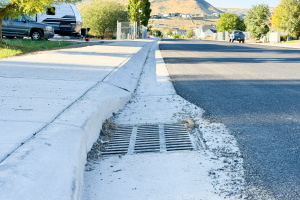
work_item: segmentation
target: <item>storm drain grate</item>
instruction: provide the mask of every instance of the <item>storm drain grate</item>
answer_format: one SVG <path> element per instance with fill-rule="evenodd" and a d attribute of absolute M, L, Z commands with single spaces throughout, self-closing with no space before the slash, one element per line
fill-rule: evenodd
<path fill-rule="evenodd" d="M 104 147 L 101 152 L 101 155 L 105 155 L 122 154 L 126 154 L 128 151 L 128 147 L 130 142 L 130 138 L 132 133 L 132 126 L 128 127 L 122 127 L 120 128 L 116 131 L 114 133 L 111 140 L 109 142 L 108 146 Z"/>
<path fill-rule="evenodd" d="M 113 133 L 112 139 L 106 147 L 105 146 L 101 152 L 101 155 L 126 154 L 142 153 L 153 152 L 178 151 L 183 150 L 194 150 L 194 147 L 191 141 L 189 133 L 186 130 L 183 124 L 159 124 L 157 125 L 152 125 L 130 126 L 121 127 Z"/>
<path fill-rule="evenodd" d="M 185 128 L 182 124 L 166 124 L 164 127 L 165 136 L 166 144 L 166 149 L 167 151 L 186 150 L 192 150 L 194 149 L 190 139 L 190 137 Z"/>

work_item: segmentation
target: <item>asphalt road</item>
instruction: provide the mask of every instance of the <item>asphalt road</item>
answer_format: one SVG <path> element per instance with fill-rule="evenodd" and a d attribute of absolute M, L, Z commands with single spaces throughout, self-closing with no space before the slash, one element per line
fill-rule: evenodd
<path fill-rule="evenodd" d="M 230 129 L 237 139 L 244 158 L 244 164 L 249 195 L 254 199 L 269 199 L 273 196 L 275 199 L 300 200 L 300 50 L 257 45 L 222 42 L 207 41 L 167 40 L 161 42 L 160 48 L 177 93 L 187 100 L 203 108 L 206 112 L 205 117 L 211 120 L 223 123 Z"/>

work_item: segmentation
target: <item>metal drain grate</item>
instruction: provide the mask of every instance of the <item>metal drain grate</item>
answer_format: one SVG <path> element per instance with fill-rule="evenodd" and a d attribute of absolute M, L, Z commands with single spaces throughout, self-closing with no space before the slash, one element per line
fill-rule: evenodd
<path fill-rule="evenodd" d="M 167 151 L 186 150 L 193 150 L 194 148 L 191 142 L 191 141 L 190 137 L 185 128 L 183 124 L 166 124 L 164 127 L 165 136 L 166 144 L 166 149 Z"/>
<path fill-rule="evenodd" d="M 114 131 L 113 137 L 110 141 L 108 146 L 102 149 L 101 154 L 102 155 L 124 154 L 126 154 L 128 151 L 128 147 L 130 143 L 130 139 L 132 132 L 132 126 L 127 126 L 129 127 L 123 127 L 119 128 L 115 133 Z"/>
<path fill-rule="evenodd" d="M 186 130 L 183 124 L 160 124 L 156 125 L 152 125 L 130 126 L 122 127 L 113 134 L 113 139 L 109 143 L 109 145 L 102 150 L 101 155 L 126 154 L 153 152 L 177 151 L 184 150 L 194 150 L 194 147 L 191 141 L 189 133 Z"/>
<path fill-rule="evenodd" d="M 159 130 L 158 125 L 142 125 L 144 126 L 139 126 L 137 130 L 136 143 L 135 141 L 134 152 L 137 153 L 154 152 L 158 152 L 160 151 L 160 147 Z"/>

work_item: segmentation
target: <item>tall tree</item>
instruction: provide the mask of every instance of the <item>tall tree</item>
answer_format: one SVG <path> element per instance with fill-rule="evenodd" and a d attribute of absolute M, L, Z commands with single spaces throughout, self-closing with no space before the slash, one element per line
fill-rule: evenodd
<path fill-rule="evenodd" d="M 287 33 L 288 35 L 295 36 L 299 33 L 300 25 L 300 8 L 299 1 L 297 0 L 282 0 L 279 4 L 275 9 L 273 14 L 271 15 L 272 21 L 272 28 L 278 31 L 282 31 Z"/>
<path fill-rule="evenodd" d="M 102 38 L 107 34 L 113 34 L 117 29 L 117 21 L 127 21 L 128 19 L 128 14 L 125 7 L 120 3 L 116 1 L 102 0 L 92 0 L 92 1 L 84 3 L 78 6 L 82 16 L 84 27 L 88 27 L 91 28 L 91 34 L 98 36 Z"/>
<path fill-rule="evenodd" d="M 222 32 L 229 31 L 229 32 L 235 30 L 239 30 L 244 31 L 246 27 L 243 20 L 239 17 L 231 13 L 223 13 L 225 14 L 221 14 L 220 18 L 217 24 L 217 28 L 218 32 Z"/>
<path fill-rule="evenodd" d="M 245 19 L 245 23 L 247 27 L 247 31 L 249 31 L 250 35 L 254 37 L 255 38 L 259 38 L 263 35 L 267 34 L 269 32 L 270 20 L 270 13 L 268 5 L 263 4 L 259 4 L 254 6 L 249 10 L 247 15 Z"/>
<path fill-rule="evenodd" d="M 138 26 L 140 25 L 147 26 L 150 18 L 151 10 L 150 8 L 151 4 L 149 1 L 150 0 L 129 0 L 128 7 L 127 5 L 129 15 L 130 17 L 130 21 L 132 22 L 136 21 Z"/>
<path fill-rule="evenodd" d="M 47 8 L 52 7 L 49 5 L 57 4 L 63 2 L 69 3 L 73 3 L 81 1 L 82 0 L 31 0 L 0 0 L 0 43 L 2 43 L 2 29 L 1 24 L 2 26 L 2 20 L 6 17 L 10 16 L 13 17 L 17 17 L 21 15 L 22 13 L 25 14 L 33 15 L 35 14 L 44 12 Z"/>
<path fill-rule="evenodd" d="M 186 37 L 187 38 L 192 38 L 193 37 L 193 33 L 194 33 L 192 29 L 191 30 L 187 30 Z"/>

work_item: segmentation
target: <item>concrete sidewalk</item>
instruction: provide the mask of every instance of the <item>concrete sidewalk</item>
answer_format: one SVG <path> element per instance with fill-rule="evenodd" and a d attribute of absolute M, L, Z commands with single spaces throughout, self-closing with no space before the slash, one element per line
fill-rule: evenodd
<path fill-rule="evenodd" d="M 117 41 L 98 45 L 66 49 L 0 60 L 0 79 L 1 87 L 0 94 L 1 100 L 0 111 L 0 199 L 77 199 L 80 189 L 80 185 L 86 160 L 86 154 L 98 137 L 103 121 L 110 117 L 112 113 L 122 108 L 131 97 L 135 89 L 146 58 L 152 45 L 158 41 L 155 40 L 140 40 L 136 41 Z"/>

